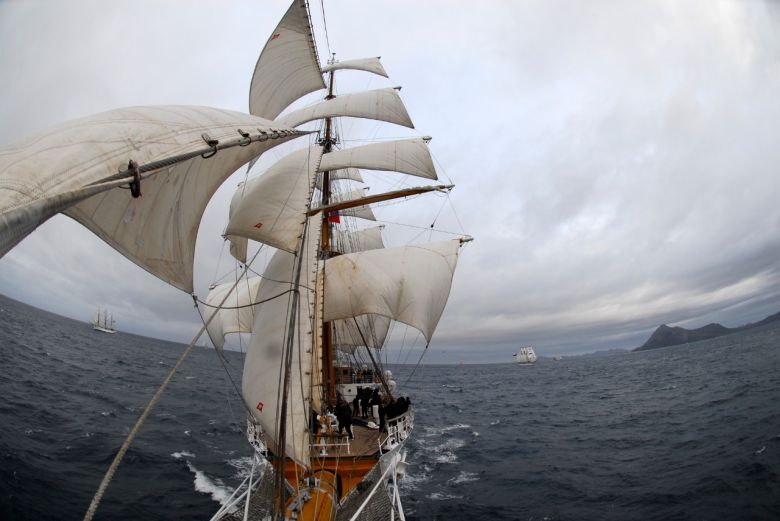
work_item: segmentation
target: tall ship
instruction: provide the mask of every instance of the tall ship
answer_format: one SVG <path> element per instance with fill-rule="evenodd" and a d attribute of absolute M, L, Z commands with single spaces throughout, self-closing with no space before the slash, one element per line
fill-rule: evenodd
<path fill-rule="evenodd" d="M 247 438 L 254 451 L 252 472 L 212 519 L 334 520 L 405 519 L 398 483 L 406 471 L 405 444 L 414 429 L 413 400 L 400 388 L 380 357 L 396 322 L 418 330 L 427 349 L 447 302 L 460 250 L 472 238 L 462 233 L 441 241 L 388 246 L 383 226 L 373 225 L 375 204 L 423 204 L 441 210 L 420 194 L 448 194 L 454 185 L 439 183 L 426 136 L 383 140 L 349 147 L 341 130 L 343 118 L 360 118 L 414 129 L 396 86 L 346 94 L 338 93 L 336 80 L 346 70 L 388 78 L 379 57 L 320 61 L 307 1 L 295 0 L 268 38 L 251 77 L 248 114 L 209 107 L 172 106 L 123 108 L 68 122 L 0 149 L 0 256 L 52 216 L 62 212 L 81 223 L 133 262 L 171 285 L 193 295 L 206 331 L 219 353 L 229 333 L 249 335 L 240 390 L 247 414 Z M 229 283 L 213 284 L 204 301 L 193 293 L 194 246 L 198 227 L 206 205 L 220 185 L 245 164 L 250 171 L 264 152 L 295 139 L 306 143 L 239 185 L 231 201 L 223 235 L 239 269 Z M 124 453 L 170 379 L 201 333 L 190 343 L 120 449 L 84 517 L 91 519 Z M 393 177 L 393 189 L 371 195 L 361 185 L 365 170 Z M 290 109 L 300 98 L 319 91 L 320 102 Z"/>
<path fill-rule="evenodd" d="M 515 353 L 513 355 L 518 365 L 533 365 L 537 360 L 537 356 L 532 346 L 523 346 Z"/>
<path fill-rule="evenodd" d="M 116 333 L 115 324 L 115 320 L 113 319 L 113 315 L 109 314 L 108 310 L 104 310 L 102 314 L 99 308 L 96 314 L 92 321 L 92 325 L 93 329 L 99 331 L 112 334 Z"/>

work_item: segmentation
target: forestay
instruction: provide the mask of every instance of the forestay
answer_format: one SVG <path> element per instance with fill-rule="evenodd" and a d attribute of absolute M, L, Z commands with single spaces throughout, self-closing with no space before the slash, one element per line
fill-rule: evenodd
<path fill-rule="evenodd" d="M 0 149 L 0 213 L 26 214 L 24 223 L 13 223 L 24 231 L 8 230 L 15 239 L 3 244 L 0 254 L 4 254 L 24 236 L 57 212 L 62 211 L 80 222 L 132 261 L 163 280 L 187 292 L 192 292 L 192 267 L 197 228 L 207 202 L 221 183 L 243 164 L 272 147 L 300 134 L 258 117 L 210 107 L 160 106 L 118 109 L 65 123 L 35 134 Z M 211 140 L 223 142 L 246 139 L 248 146 L 227 148 L 218 152 L 219 161 L 199 156 L 161 168 L 141 182 L 142 197 L 134 199 L 129 190 L 113 189 L 77 202 L 96 190 L 92 186 L 128 168 L 129 161 L 134 160 L 142 167 L 150 163 L 210 149 L 203 136 L 205 132 Z M 58 200 L 57 205 L 46 205 L 46 201 L 53 198 Z M 31 212 L 23 212 L 28 207 L 42 209 Z M 1 235 L 6 238 L 6 229 L 0 229 Z M 0 226 L 5 226 L 5 219 L 0 219 Z"/>
<path fill-rule="evenodd" d="M 286 13 L 268 40 L 257 62 L 250 86 L 249 113 L 269 119 L 274 119 L 294 101 L 307 94 L 325 88 L 310 27 L 310 22 L 305 0 L 295 0 Z"/>
<path fill-rule="evenodd" d="M 450 240 L 442 242 L 345 254 L 329 259 L 325 266 L 325 302 L 324 317 L 326 321 L 349 318 L 367 314 L 377 314 L 402 322 L 421 331 L 429 343 L 447 301 L 460 247 L 460 240 Z"/>

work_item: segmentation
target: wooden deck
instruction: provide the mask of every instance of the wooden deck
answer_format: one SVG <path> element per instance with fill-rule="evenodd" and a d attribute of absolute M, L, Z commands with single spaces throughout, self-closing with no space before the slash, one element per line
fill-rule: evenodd
<path fill-rule="evenodd" d="M 334 434 L 318 437 L 315 444 L 312 445 L 312 458 L 317 459 L 342 458 L 355 457 L 366 457 L 376 455 L 379 451 L 380 430 L 376 429 L 371 429 L 361 424 L 352 424 L 352 430 L 355 438 L 351 441 L 345 431 L 342 435 Z"/>

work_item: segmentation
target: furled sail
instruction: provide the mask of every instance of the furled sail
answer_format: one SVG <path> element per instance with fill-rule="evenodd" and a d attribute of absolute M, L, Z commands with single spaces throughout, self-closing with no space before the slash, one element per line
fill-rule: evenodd
<path fill-rule="evenodd" d="M 447 302 L 461 240 L 450 240 L 442 242 L 345 254 L 329 259 L 325 266 L 325 304 L 324 317 L 326 321 L 355 317 L 367 314 L 377 314 L 402 322 L 421 331 L 429 342 Z"/>
<path fill-rule="evenodd" d="M 322 67 L 322 72 L 328 72 L 336 70 L 343 70 L 347 69 L 364 71 L 382 76 L 387 78 L 388 76 L 380 61 L 380 57 L 371 57 L 373 58 L 356 59 L 337 62 Z"/>
<path fill-rule="evenodd" d="M 404 140 L 390 141 L 350 148 L 332 152 L 324 155 L 320 164 L 320 171 L 326 171 L 352 167 L 386 171 L 393 171 L 430 179 L 437 179 L 436 171 L 425 138 L 416 138 Z"/>
<path fill-rule="evenodd" d="M 350 117 L 370 119 L 392 123 L 411 128 L 415 128 L 396 89 L 392 88 L 381 89 L 342 95 L 284 115 L 274 120 L 278 124 L 289 127 L 296 127 L 308 122 L 329 117 Z"/>
<path fill-rule="evenodd" d="M 192 292 L 192 266 L 197 228 L 206 204 L 219 185 L 241 165 L 272 147 L 300 134 L 258 117 L 210 107 L 161 106 L 118 109 L 68 122 L 30 136 L 0 149 L 0 214 L 24 215 L 24 222 L 10 223 L 20 228 L 9 230 L 9 235 L 27 234 L 59 210 L 83 224 L 132 261 L 163 280 L 188 292 Z M 130 160 L 137 162 L 141 169 L 149 168 L 141 183 L 142 197 L 133 198 L 128 190 L 112 189 L 95 195 L 95 185 L 104 181 L 113 182 L 116 172 L 127 170 Z M 246 145 L 219 149 L 218 160 L 208 160 L 215 147 L 238 142 Z M 4 253 L 18 242 L 19 238 L 0 252 Z M 0 219 L 0 226 L 8 225 L 5 219 Z"/>
<path fill-rule="evenodd" d="M 249 109 L 251 114 L 272 120 L 294 101 L 307 94 L 325 88 L 310 27 L 310 21 L 305 0 L 295 0 L 286 13 L 268 40 L 257 62 L 250 86 Z"/>
<path fill-rule="evenodd" d="M 265 271 L 256 300 L 263 303 L 256 306 L 253 333 L 245 360 L 242 381 L 242 393 L 254 419 L 262 426 L 268 447 L 276 454 L 280 453 L 278 443 L 281 407 L 283 355 L 286 346 L 293 291 L 295 287 L 295 255 L 281 250 L 275 253 Z M 309 462 L 309 448 L 308 425 L 312 395 L 312 366 L 313 324 L 317 270 L 317 251 L 319 243 L 321 219 L 310 218 L 306 235 L 306 245 L 302 252 L 299 286 L 300 296 L 294 330 L 290 384 L 287 390 L 286 438 L 285 453 L 300 464 L 306 466 Z"/>
<path fill-rule="evenodd" d="M 305 212 L 309 205 L 314 187 L 314 181 L 322 153 L 322 147 L 317 146 L 293 152 L 270 167 L 265 174 L 247 181 L 246 186 L 238 187 L 231 203 L 232 212 L 225 232 L 226 236 L 237 236 L 257 241 L 293 253 L 297 246 L 306 221 Z"/>
<path fill-rule="evenodd" d="M 212 315 L 216 315 L 207 326 L 207 332 L 212 342 L 217 349 L 223 349 L 225 335 L 232 333 L 251 333 L 254 320 L 254 308 L 253 304 L 257 302 L 256 297 L 262 277 L 252 277 L 240 281 L 237 285 L 233 282 L 218 285 L 211 289 L 207 297 L 203 320 L 207 322 Z M 217 308 L 228 293 L 230 293 L 221 308 Z"/>

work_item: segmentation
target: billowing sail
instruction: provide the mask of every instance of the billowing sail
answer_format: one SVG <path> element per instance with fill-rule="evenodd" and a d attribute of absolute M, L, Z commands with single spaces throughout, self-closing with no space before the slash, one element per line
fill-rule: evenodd
<path fill-rule="evenodd" d="M 231 203 L 232 212 L 225 232 L 226 236 L 238 236 L 264 243 L 293 253 L 297 246 L 306 221 L 305 213 L 310 203 L 316 171 L 322 154 L 322 147 L 317 146 L 293 152 L 276 163 L 264 174 L 251 180 L 236 190 Z"/>
<path fill-rule="evenodd" d="M 280 453 L 278 443 L 282 388 L 281 378 L 289 324 L 288 318 L 291 311 L 295 276 L 295 255 L 279 250 L 272 258 L 266 270 L 257 295 L 257 301 L 269 300 L 256 306 L 252 338 L 246 356 L 242 381 L 242 394 L 255 420 L 262 426 L 268 447 L 276 454 Z M 312 331 L 314 318 L 317 254 L 320 235 L 320 219 L 312 218 L 309 222 L 306 238 L 306 246 L 301 253 L 302 257 L 299 283 L 300 297 L 292 342 L 292 368 L 287 403 L 285 453 L 301 465 L 309 465 L 309 448 L 308 425 L 311 404 L 313 355 L 311 347 L 314 343 Z"/>
<path fill-rule="evenodd" d="M 334 345 L 343 352 L 351 352 L 358 347 L 365 346 L 377 349 L 382 347 L 389 330 L 390 318 L 378 315 L 364 315 L 357 317 L 332 321 Z M 341 253 L 351 253 L 384 248 L 381 230 L 385 227 L 383 225 L 354 231 L 341 231 L 335 230 L 331 239 L 331 250 Z"/>
<path fill-rule="evenodd" d="M 257 62 L 250 86 L 249 109 L 251 114 L 272 120 L 294 101 L 307 94 L 325 88 L 310 27 L 310 22 L 305 0 L 295 0 L 290 7 L 268 40 Z"/>
<path fill-rule="evenodd" d="M 324 155 L 320 164 L 320 171 L 326 171 L 352 167 L 386 171 L 393 171 L 430 179 L 438 179 L 430 152 L 424 138 L 416 138 L 406 140 L 390 141 L 350 148 L 332 152 Z"/>
<path fill-rule="evenodd" d="M 225 335 L 232 333 L 251 333 L 254 320 L 254 307 L 261 278 L 256 276 L 240 281 L 237 285 L 233 282 L 218 285 L 211 289 L 206 299 L 204 309 L 203 317 L 206 322 L 212 315 L 216 315 L 207 326 L 207 332 L 214 346 L 219 349 L 223 348 Z M 227 294 L 227 299 L 223 301 Z"/>
<path fill-rule="evenodd" d="M 415 128 L 396 89 L 392 88 L 387 88 L 356 93 L 342 95 L 284 115 L 275 120 L 278 124 L 289 127 L 295 127 L 314 120 L 340 116 L 370 119 L 398 124 L 410 128 Z"/>
<path fill-rule="evenodd" d="M 359 70 L 379 75 L 387 78 L 388 76 L 380 61 L 380 57 L 372 57 L 374 58 L 369 58 L 349 60 L 332 63 L 322 67 L 322 72 L 328 72 L 336 70 L 344 70 L 348 69 L 355 70 Z"/>
<path fill-rule="evenodd" d="M 329 259 L 325 266 L 325 304 L 324 317 L 326 321 L 349 318 L 367 314 L 377 314 L 402 322 L 421 331 L 429 342 L 447 301 L 460 247 L 460 239 L 434 243 L 345 254 Z"/>
<path fill-rule="evenodd" d="M 59 210 L 83 224 L 132 261 L 163 280 L 190 293 L 192 289 L 192 266 L 197 228 L 206 204 L 221 183 L 240 166 L 270 148 L 300 134 L 254 116 L 208 107 L 162 106 L 118 109 L 65 123 L 30 136 L 0 149 L 0 215 L 13 219 L 0 218 L 0 235 L 17 237 L 0 254 L 4 253 L 19 241 L 19 232 L 27 234 Z M 131 159 L 143 167 L 156 164 L 158 168 L 141 182 L 141 197 L 133 198 L 129 190 L 113 189 L 101 193 L 96 185 L 127 169 Z M 236 146 L 219 150 L 214 159 L 200 157 L 211 154 L 204 133 L 212 143 L 247 143 L 242 147 Z M 179 161 L 164 167 L 159 163 L 177 157 Z M 113 186 L 122 181 L 110 181 L 106 185 Z"/>
<path fill-rule="evenodd" d="M 229 251 L 232 256 L 242 264 L 246 264 L 248 243 L 248 239 L 243 237 L 228 235 L 224 235 L 224 237 L 229 243 Z M 231 200 L 229 207 L 229 218 L 233 216 L 242 197 L 238 197 L 239 194 L 243 195 L 246 187 L 246 182 L 240 182 L 238 187 Z M 251 169 L 252 163 L 250 161 L 249 168 Z"/>

